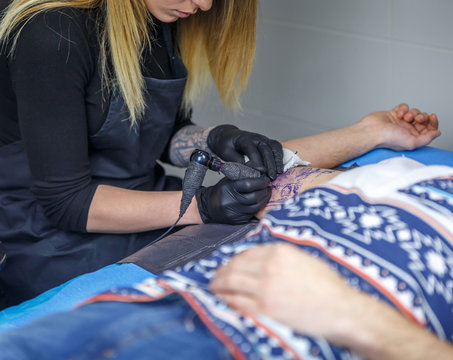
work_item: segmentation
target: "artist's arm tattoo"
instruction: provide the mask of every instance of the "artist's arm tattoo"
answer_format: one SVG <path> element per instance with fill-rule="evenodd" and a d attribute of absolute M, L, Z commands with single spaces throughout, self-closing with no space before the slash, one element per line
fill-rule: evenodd
<path fill-rule="evenodd" d="M 194 149 L 199 149 L 210 152 L 210 151 L 207 145 L 207 138 L 209 133 L 213 127 L 210 127 L 205 129 L 196 125 L 189 125 L 180 129 L 172 138 L 169 149 L 169 154 L 170 160 L 175 166 L 182 167 L 187 167 L 189 163 L 191 155 Z"/>

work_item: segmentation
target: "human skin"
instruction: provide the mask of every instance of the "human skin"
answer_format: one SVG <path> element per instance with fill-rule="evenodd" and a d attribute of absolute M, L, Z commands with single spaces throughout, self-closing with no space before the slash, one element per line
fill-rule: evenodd
<path fill-rule="evenodd" d="M 282 203 L 296 195 L 312 187 L 317 186 L 331 179 L 340 173 L 339 171 L 328 169 L 323 169 L 303 166 L 299 166 L 291 169 L 284 173 L 279 175 L 272 183 L 272 192 L 271 197 L 268 203 L 255 217 L 260 218 L 273 207 Z"/>
<path fill-rule="evenodd" d="M 408 104 L 403 103 L 388 111 L 381 111 L 370 113 L 351 126 L 333 130 L 310 136 L 291 140 L 283 142 L 283 147 L 296 151 L 303 160 L 310 161 L 312 167 L 327 168 L 332 168 L 348 160 L 359 156 L 369 151 L 379 148 L 386 148 L 398 151 L 405 150 L 412 150 L 428 144 L 441 134 L 438 128 L 438 119 L 436 114 L 430 114 L 422 112 L 416 108 L 409 108 Z"/>
<path fill-rule="evenodd" d="M 227 264 L 217 270 L 216 276 L 210 285 L 212 291 L 224 300 L 233 308 L 244 313 L 265 314 L 287 325 L 308 336 L 321 337 L 336 345 L 349 348 L 368 359 L 389 360 L 453 359 L 453 346 L 449 342 L 441 340 L 398 312 L 387 304 L 349 286 L 340 275 L 330 268 L 326 262 L 290 244 L 275 244 L 277 245 L 261 246 L 248 250 L 236 256 Z M 341 301 L 332 301 L 332 299 L 341 299 Z"/>
<path fill-rule="evenodd" d="M 161 21 L 168 23 L 176 21 L 181 18 L 186 18 L 196 13 L 199 9 L 203 11 L 207 11 L 211 9 L 213 0 L 144 0 L 147 7 L 151 14 Z"/>
<path fill-rule="evenodd" d="M 283 146 L 297 153 L 304 160 L 311 161 L 311 166 L 329 169 L 376 148 L 388 148 L 396 150 L 409 150 L 428 144 L 439 135 L 437 115 L 424 113 L 415 108 L 411 108 L 406 104 L 400 104 L 391 110 L 371 113 L 355 124 L 348 127 L 283 142 Z M 99 185 L 96 191 L 89 209 L 87 228 L 87 232 L 124 233 L 137 232 L 169 227 L 178 219 L 182 191 L 155 192 L 131 190 L 105 185 Z M 185 157 L 192 152 L 182 144 L 193 144 L 193 149 L 206 147 L 206 134 L 205 129 L 199 128 L 195 132 L 199 133 L 199 144 L 194 142 L 193 137 L 197 138 L 192 125 L 180 129 L 176 135 L 178 141 L 171 141 L 179 147 L 170 149 L 170 154 L 174 151 L 184 150 L 185 162 L 181 161 L 181 165 L 187 165 L 189 159 Z M 195 198 L 179 222 L 180 225 L 202 224 Z"/>

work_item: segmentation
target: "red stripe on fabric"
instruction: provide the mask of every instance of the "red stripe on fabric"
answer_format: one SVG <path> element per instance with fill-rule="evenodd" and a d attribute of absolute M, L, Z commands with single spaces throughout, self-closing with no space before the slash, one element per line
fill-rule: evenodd
<path fill-rule="evenodd" d="M 247 360 L 246 356 L 245 356 L 237 345 L 218 327 L 214 323 L 206 312 L 205 310 L 191 294 L 184 292 L 179 292 L 194 310 L 198 315 L 202 321 L 215 336 L 227 347 L 234 358 L 238 360 Z"/>
<path fill-rule="evenodd" d="M 96 295 L 74 306 L 75 309 L 81 306 L 97 302 L 113 301 L 122 302 L 149 302 L 161 299 L 161 298 L 152 297 L 147 295 L 133 295 L 135 296 L 127 295 L 123 295 L 111 293 L 106 293 L 102 294 Z"/>
<path fill-rule="evenodd" d="M 219 328 L 215 324 L 211 319 L 203 307 L 199 303 L 190 293 L 183 291 L 173 289 L 183 297 L 198 315 L 202 321 L 208 328 L 228 349 L 234 358 L 238 360 L 247 360 L 246 356 L 242 352 L 236 344 Z M 159 279 L 159 285 L 160 285 L 166 288 L 172 288 L 170 284 L 166 283 L 164 279 Z"/>

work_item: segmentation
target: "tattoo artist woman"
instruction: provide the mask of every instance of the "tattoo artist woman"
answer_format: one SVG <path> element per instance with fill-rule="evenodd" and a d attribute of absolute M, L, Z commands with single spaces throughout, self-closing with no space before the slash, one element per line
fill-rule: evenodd
<path fill-rule="evenodd" d="M 0 241 L 4 243 L 8 256 L 6 265 L 0 273 L 1 307 L 9 306 L 34 296 L 71 278 L 115 262 L 148 244 L 176 221 L 179 211 L 181 181 L 166 177 L 157 159 L 179 166 L 187 166 L 192 149 L 207 149 L 227 161 L 240 161 L 246 154 L 255 167 L 263 173 L 262 178 L 233 181 L 225 180 L 198 193 L 179 224 L 221 222 L 233 224 L 247 222 L 270 198 L 269 180 L 282 170 L 282 149 L 279 143 L 258 134 L 242 131 L 229 124 L 203 130 L 190 121 L 191 103 L 213 79 L 225 104 L 235 106 L 249 76 L 254 55 L 257 0 L 0 0 L 3 18 L 0 28 L 0 39 L 5 44 L 0 60 Z"/>

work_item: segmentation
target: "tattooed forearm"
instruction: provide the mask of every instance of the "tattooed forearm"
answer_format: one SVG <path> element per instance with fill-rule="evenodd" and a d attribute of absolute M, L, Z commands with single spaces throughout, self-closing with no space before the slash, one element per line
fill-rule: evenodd
<path fill-rule="evenodd" d="M 175 166 L 182 167 L 188 166 L 190 160 L 190 156 L 195 149 L 199 149 L 209 151 L 207 144 L 207 137 L 212 127 L 205 129 L 196 125 L 190 125 L 182 128 L 174 135 L 171 141 L 169 151 L 170 160 Z"/>
<path fill-rule="evenodd" d="M 333 170 L 300 166 L 290 169 L 284 173 L 279 175 L 272 183 L 272 192 L 271 197 L 267 205 L 257 215 L 257 217 L 261 217 L 270 209 L 275 206 L 283 203 L 290 198 L 310 188 L 321 184 L 329 180 L 338 174 L 340 172 Z"/>

